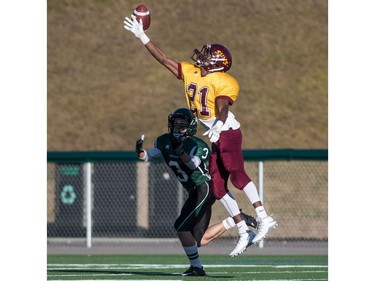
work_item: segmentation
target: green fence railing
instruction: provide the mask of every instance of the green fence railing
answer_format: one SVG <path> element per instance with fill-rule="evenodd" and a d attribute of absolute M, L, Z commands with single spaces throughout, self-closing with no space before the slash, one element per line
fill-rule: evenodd
<path fill-rule="evenodd" d="M 243 150 L 244 159 L 247 161 L 258 161 L 293 160 L 328 161 L 328 149 L 262 149 L 260 150 Z M 112 161 L 136 161 L 138 160 L 134 151 L 68 151 L 64 152 L 47 152 L 47 162 L 89 162 Z"/>

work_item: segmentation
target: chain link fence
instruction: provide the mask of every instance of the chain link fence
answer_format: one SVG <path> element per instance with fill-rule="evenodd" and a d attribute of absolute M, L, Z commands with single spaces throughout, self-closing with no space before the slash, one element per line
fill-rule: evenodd
<path fill-rule="evenodd" d="M 185 191 L 164 162 L 147 163 L 136 161 L 133 153 L 98 153 L 92 155 L 85 153 L 49 153 L 47 169 L 47 217 L 48 245 L 52 246 L 55 241 L 70 241 L 77 238 L 83 247 L 89 247 L 96 241 L 111 241 L 131 239 L 147 239 L 147 241 L 160 238 L 175 239 L 176 235 L 173 225 L 187 196 Z M 266 209 L 279 223 L 277 230 L 271 232 L 265 241 L 264 248 L 269 243 L 276 243 L 281 246 L 291 244 L 300 246 L 315 245 L 328 245 L 328 151 L 314 151 L 276 150 L 274 151 L 245 151 L 245 169 L 256 184 L 261 195 Z M 255 211 L 245 195 L 230 185 L 229 189 L 235 197 L 244 212 L 255 216 Z M 214 204 L 211 223 L 220 222 L 228 216 L 226 211 L 219 201 Z M 237 232 L 233 229 L 224 234 L 216 243 L 237 239 Z"/>

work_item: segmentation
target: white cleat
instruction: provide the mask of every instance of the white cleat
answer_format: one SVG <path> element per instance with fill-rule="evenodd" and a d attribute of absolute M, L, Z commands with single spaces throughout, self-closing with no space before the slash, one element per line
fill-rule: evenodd
<path fill-rule="evenodd" d="M 255 237 L 255 233 L 253 231 L 249 230 L 247 232 L 239 236 L 239 238 L 237 244 L 235 248 L 229 255 L 232 257 L 238 256 L 239 255 L 246 251 L 247 247 L 251 246 L 253 243 L 253 238 Z"/>
<path fill-rule="evenodd" d="M 267 217 L 261 220 L 258 218 L 257 217 L 258 224 L 257 229 L 257 233 L 255 237 L 252 242 L 253 244 L 257 243 L 261 241 L 266 237 L 270 230 L 275 229 L 278 225 L 276 221 L 271 216 L 267 216 Z"/>

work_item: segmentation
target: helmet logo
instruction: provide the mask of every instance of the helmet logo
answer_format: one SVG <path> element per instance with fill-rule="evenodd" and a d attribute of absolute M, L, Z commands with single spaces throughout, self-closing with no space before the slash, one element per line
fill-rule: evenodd
<path fill-rule="evenodd" d="M 214 56 L 218 62 L 219 61 L 221 61 L 226 67 L 229 63 L 228 60 L 225 55 L 221 50 L 217 50 L 214 55 Z"/>

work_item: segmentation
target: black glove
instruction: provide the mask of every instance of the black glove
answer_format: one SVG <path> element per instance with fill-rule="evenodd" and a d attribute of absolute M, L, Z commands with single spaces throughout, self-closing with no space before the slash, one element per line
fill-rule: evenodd
<path fill-rule="evenodd" d="M 182 155 L 184 153 L 182 141 L 181 142 L 180 138 L 175 137 L 171 132 L 170 137 L 170 139 L 171 145 L 173 149 L 177 155 Z"/>
<path fill-rule="evenodd" d="M 248 215 L 244 213 L 243 212 L 241 208 L 240 211 L 240 212 L 246 224 L 246 225 L 250 226 L 254 228 L 257 228 L 258 224 L 258 223 L 255 218 L 250 215 Z"/>
<path fill-rule="evenodd" d="M 135 148 L 136 152 L 138 155 L 142 152 L 144 151 L 143 146 L 143 140 L 144 139 L 140 138 L 136 141 L 136 145 Z"/>

